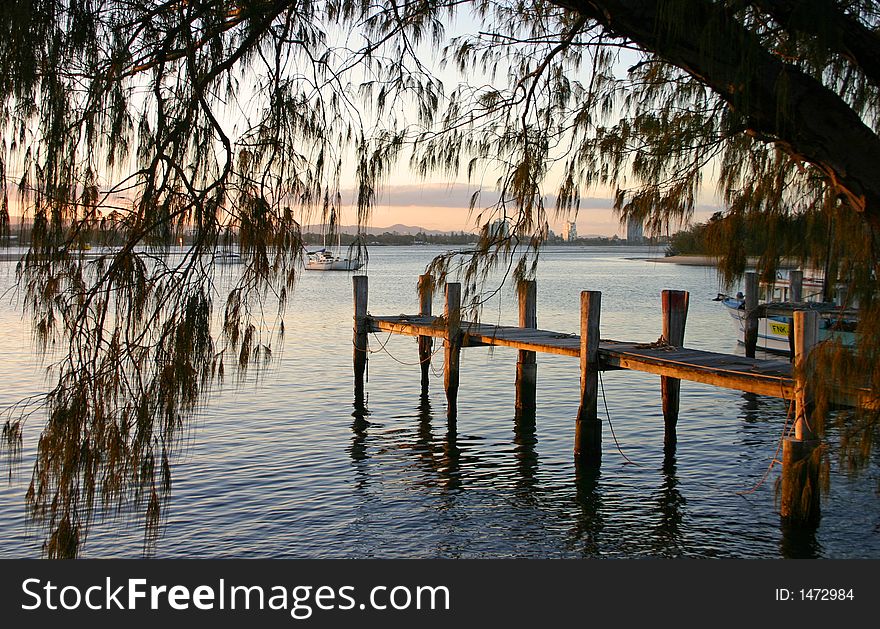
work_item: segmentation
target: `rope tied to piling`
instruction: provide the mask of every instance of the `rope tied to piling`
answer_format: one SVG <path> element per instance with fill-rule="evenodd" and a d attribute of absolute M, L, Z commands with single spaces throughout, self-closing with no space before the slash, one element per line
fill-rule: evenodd
<path fill-rule="evenodd" d="M 364 350 L 361 350 L 355 346 L 355 349 L 370 354 L 374 354 L 384 352 L 393 360 L 405 366 L 416 366 L 427 362 L 443 349 L 442 343 L 437 344 L 437 348 L 428 356 L 424 360 L 420 360 L 416 362 L 403 361 L 395 356 L 387 349 L 387 345 L 390 341 L 393 335 L 393 332 L 389 332 L 388 337 L 380 344 L 379 349 L 373 350 L 368 347 Z M 372 336 L 377 336 L 377 332 L 371 332 Z"/>
<path fill-rule="evenodd" d="M 635 344 L 633 348 L 640 349 L 653 349 L 665 351 L 674 351 L 678 349 L 676 346 L 669 344 L 666 338 L 662 335 L 657 339 L 659 340 L 649 343 Z"/>
<path fill-rule="evenodd" d="M 617 449 L 620 455 L 625 459 L 626 463 L 639 467 L 639 464 L 633 461 L 624 453 L 616 436 L 610 416 L 610 414 L 607 403 L 602 375 L 602 371 L 598 370 L 599 381 L 608 424 Z"/>
<path fill-rule="evenodd" d="M 782 432 L 773 455 L 764 473 L 759 481 L 750 489 L 736 492 L 737 495 L 744 496 L 754 493 L 765 483 L 774 465 L 783 463 L 779 458 L 779 454 L 783 446 L 784 439 L 790 434 L 790 431 L 793 426 L 790 422 L 794 405 L 793 402 L 789 404 L 785 421 L 783 425 Z"/>

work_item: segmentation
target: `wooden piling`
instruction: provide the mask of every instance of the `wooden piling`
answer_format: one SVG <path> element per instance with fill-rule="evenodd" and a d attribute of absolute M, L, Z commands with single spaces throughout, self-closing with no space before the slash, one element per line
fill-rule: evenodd
<path fill-rule="evenodd" d="M 793 437 L 784 438 L 783 453 L 781 498 L 781 516 L 791 523 L 805 524 L 818 522 L 820 512 L 819 464 L 814 455 L 819 443 L 815 429 L 812 398 L 811 381 L 815 376 L 808 361 L 809 354 L 818 341 L 819 323 L 818 313 L 811 311 L 796 311 L 794 315 L 795 377 L 795 415 Z"/>
<path fill-rule="evenodd" d="M 793 303 L 799 303 L 803 301 L 803 270 L 791 270 L 789 274 L 789 301 Z"/>
<path fill-rule="evenodd" d="M 810 381 L 812 375 L 808 367 L 808 358 L 809 354 L 818 341 L 819 327 L 819 317 L 816 311 L 795 311 L 794 315 L 795 361 L 795 438 L 802 440 L 811 440 L 815 438 L 815 432 L 811 426 L 812 396 Z"/>
<path fill-rule="evenodd" d="M 523 411 L 535 409 L 537 368 L 536 361 L 536 352 L 519 349 L 516 374 L 516 400 L 515 407 L 517 416 Z M 518 286 L 519 310 L 519 327 L 537 329 L 536 304 L 536 282 L 532 280 L 524 280 Z"/>
<path fill-rule="evenodd" d="M 430 364 L 433 348 L 433 337 L 423 335 L 418 337 L 419 356 L 421 369 L 421 390 L 423 395 L 427 394 L 429 387 Z M 433 277 L 429 274 L 419 275 L 418 289 L 420 309 L 419 312 L 421 316 L 431 316 L 434 286 Z"/>
<path fill-rule="evenodd" d="M 601 457 L 601 439 L 602 425 L 597 413 L 598 390 L 599 356 L 601 292 L 595 291 L 582 291 L 581 297 L 580 362 L 581 380 L 581 398 L 576 423 L 574 455 L 579 459 L 598 463 Z"/>
<path fill-rule="evenodd" d="M 791 270 L 789 274 L 789 288 L 788 301 L 797 304 L 803 301 L 803 270 Z M 794 361 L 795 352 L 794 345 L 794 327 L 793 320 L 790 319 L 788 335 L 790 360 Z"/>
<path fill-rule="evenodd" d="M 689 302 L 689 293 L 685 291 L 666 290 L 662 292 L 662 335 L 668 345 L 678 348 L 682 347 L 684 343 L 685 328 Z M 664 443 L 667 448 L 675 446 L 677 439 L 676 428 L 679 412 L 681 379 L 661 375 L 662 406 L 665 426 Z"/>
<path fill-rule="evenodd" d="M 444 315 L 447 327 L 444 342 L 444 354 L 445 358 L 444 375 L 444 384 L 447 400 L 447 417 L 450 422 L 454 422 L 457 416 L 457 397 L 459 386 L 459 367 L 461 343 L 461 283 L 447 283 L 446 288 Z"/>
<path fill-rule="evenodd" d="M 744 340 L 746 357 L 754 358 L 757 344 L 758 326 L 758 320 L 756 311 L 758 303 L 758 277 L 756 272 L 747 272 L 745 275 L 745 321 Z"/>
<path fill-rule="evenodd" d="M 353 333 L 353 355 L 355 396 L 363 395 L 364 377 L 367 366 L 367 325 L 366 321 L 368 301 L 368 276 L 353 276 L 353 292 L 354 310 Z"/>
<path fill-rule="evenodd" d="M 811 415 L 811 376 L 806 358 L 818 337 L 818 312 L 794 310 L 793 334 L 796 338 L 796 377 L 792 377 L 792 366 L 781 361 L 767 361 L 682 347 L 689 299 L 687 293 L 664 292 L 664 336 L 675 349 L 656 344 L 600 339 L 601 292 L 581 293 L 581 336 L 537 329 L 533 307 L 523 305 L 534 301 L 532 289 L 527 288 L 521 300 L 520 326 L 495 325 L 461 321 L 461 285 L 448 284 L 443 317 L 367 316 L 366 277 L 356 277 L 355 282 L 355 375 L 362 382 L 366 364 L 366 340 L 367 331 L 443 338 L 446 359 L 444 378 L 448 404 L 450 452 L 455 444 L 460 351 L 462 347 L 509 347 L 525 352 L 542 352 L 581 359 L 581 395 L 577 418 L 574 449 L 576 470 L 587 470 L 595 478 L 601 457 L 602 423 L 598 417 L 599 368 L 637 371 L 665 376 L 667 385 L 677 378 L 756 394 L 796 400 L 796 411 L 792 434 L 783 444 L 782 509 L 784 527 L 795 527 L 818 519 L 820 491 L 818 478 L 820 446 Z M 516 443 L 523 446 L 525 469 L 530 471 L 534 455 L 527 449 L 534 441 L 534 410 L 517 415 Z M 667 417 L 667 439 L 674 438 L 675 397 L 665 393 L 664 413 Z M 751 313 L 757 313 L 757 275 L 750 273 L 747 283 Z M 837 382 L 838 391 L 845 392 L 851 402 L 862 406 L 866 388 L 851 392 Z M 760 309 L 762 314 L 791 313 L 791 306 Z M 675 464 L 668 450 L 663 469 Z"/>

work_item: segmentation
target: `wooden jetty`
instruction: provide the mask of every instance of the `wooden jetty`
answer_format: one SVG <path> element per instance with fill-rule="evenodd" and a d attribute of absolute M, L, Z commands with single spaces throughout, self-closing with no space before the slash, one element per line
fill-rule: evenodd
<path fill-rule="evenodd" d="M 504 346 L 518 349 L 516 411 L 534 407 L 537 366 L 535 356 L 540 352 L 580 358 L 581 399 L 575 423 L 574 454 L 580 463 L 599 464 L 603 426 L 597 412 L 599 371 L 613 370 L 641 371 L 661 376 L 662 405 L 665 423 L 665 445 L 675 447 L 681 380 L 685 380 L 790 400 L 795 404 L 793 431 L 784 439 L 781 514 L 786 520 L 796 522 L 814 521 L 819 514 L 817 466 L 807 465 L 819 443 L 810 428 L 811 394 L 804 361 L 818 338 L 818 313 L 809 311 L 794 311 L 794 368 L 788 360 L 765 360 L 693 349 L 683 346 L 689 296 L 685 291 L 662 291 L 662 336 L 657 343 L 635 343 L 600 338 L 601 292 L 582 291 L 580 335 L 538 329 L 535 281 L 522 282 L 519 288 L 519 326 L 492 325 L 461 320 L 461 286 L 457 283 L 446 283 L 444 315 L 435 317 L 431 311 L 431 293 L 435 283 L 429 274 L 419 277 L 420 313 L 411 315 L 379 316 L 367 314 L 367 276 L 354 276 L 354 364 L 356 393 L 363 390 L 368 332 L 384 332 L 418 337 L 423 392 L 427 392 L 433 338 L 444 342 L 444 379 L 448 421 L 456 422 L 460 351 L 464 348 L 484 346 Z"/>

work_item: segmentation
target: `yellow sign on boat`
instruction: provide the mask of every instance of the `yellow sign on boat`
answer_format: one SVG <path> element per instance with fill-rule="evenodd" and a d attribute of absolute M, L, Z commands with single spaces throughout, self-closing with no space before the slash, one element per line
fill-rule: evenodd
<path fill-rule="evenodd" d="M 773 334 L 784 336 L 788 337 L 789 329 L 789 324 L 785 323 L 770 322 L 770 327 Z"/>

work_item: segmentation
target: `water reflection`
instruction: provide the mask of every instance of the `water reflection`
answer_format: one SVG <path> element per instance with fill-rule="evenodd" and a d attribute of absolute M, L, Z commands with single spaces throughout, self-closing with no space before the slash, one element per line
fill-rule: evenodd
<path fill-rule="evenodd" d="M 431 373 L 431 397 L 419 397 L 419 371 L 402 368 L 383 352 L 370 358 L 377 377 L 365 385 L 370 394 L 352 398 L 350 277 L 305 274 L 290 309 L 291 335 L 277 383 L 266 379 L 264 389 L 228 391 L 212 401 L 178 466 L 172 514 L 157 553 L 164 557 L 233 555 L 322 557 L 379 556 L 645 556 L 664 548 L 692 556 L 799 557 L 880 556 L 880 536 L 869 528 L 879 519 L 873 482 L 880 464 L 876 457 L 865 479 L 836 473 L 820 533 L 782 530 L 772 502 L 773 475 L 746 501 L 734 492 L 752 487 L 767 470 L 786 416 L 786 406 L 775 399 L 689 384 L 678 446 L 667 466 L 660 451 L 662 428 L 621 420 L 620 439 L 641 467 L 615 465 L 608 456 L 603 471 L 574 467 L 571 450 L 578 370 L 574 360 L 542 356 L 541 425 L 525 415 L 514 418 L 509 371 L 515 351 L 499 350 L 497 363 L 468 371 L 467 407 L 461 417 L 461 430 L 448 431 L 442 375 Z M 640 306 L 643 295 L 670 286 L 698 291 L 708 278 L 701 269 L 618 261 L 620 254 L 568 248 L 551 254 L 542 275 L 542 328 L 577 331 L 577 283 L 588 273 L 604 292 L 603 325 L 610 335 L 656 327 L 656 313 Z M 429 249 L 383 247 L 371 273 L 372 305 L 378 312 L 411 312 L 411 295 L 399 287 L 422 271 Z M 4 375 L 3 399 L 8 403 L 42 389 L 45 372 L 33 363 L 17 309 L 0 309 Z M 24 473 L 0 495 L 0 518 L 4 523 L 3 556 L 39 555 L 39 530 L 27 526 L 23 504 L 39 430 L 36 424 L 24 441 Z M 634 416 L 657 403 L 656 379 L 630 374 L 604 384 L 623 412 Z M 141 535 L 128 535 L 122 523 L 110 522 L 94 527 L 87 550 L 97 556 L 139 555 Z M 715 323 L 708 307 L 695 297 L 687 335 L 705 349 L 730 352 Z M 388 346 L 392 352 L 411 340 L 394 337 Z M 327 343 L 309 343 L 314 334 L 325 334 Z M 254 508 L 267 514 L 255 528 Z M 337 421 L 327 425 L 330 408 Z M 441 365 L 442 349 L 434 354 Z"/>
<path fill-rule="evenodd" d="M 351 444 L 348 450 L 352 460 L 356 463 L 361 462 L 369 458 L 366 441 L 368 436 L 368 429 L 371 423 L 366 419 L 370 414 L 367 404 L 368 399 L 361 390 L 356 389 L 353 404 L 353 411 L 350 415 L 354 418 L 352 424 L 352 437 Z"/>
<path fill-rule="evenodd" d="M 761 419 L 759 412 L 760 410 L 760 400 L 758 395 L 750 392 L 742 392 L 740 407 L 742 420 L 747 423 L 753 423 Z"/>
<path fill-rule="evenodd" d="M 573 536 L 578 544 L 578 553 L 584 557 L 594 557 L 600 555 L 600 538 L 604 528 L 604 523 L 602 507 L 602 494 L 600 490 L 599 481 L 601 477 L 600 467 L 593 463 L 579 461 L 576 457 L 575 462 L 575 493 L 577 509 L 575 517 Z"/>
<path fill-rule="evenodd" d="M 405 462 L 401 485 L 413 490 L 420 508 L 395 513 L 396 526 L 410 520 L 431 526 L 432 533 L 422 539 L 437 555 L 453 557 L 492 549 L 505 554 L 510 549 L 495 537 L 502 531 L 515 532 L 519 553 L 545 552 L 544 543 L 562 533 L 567 553 L 585 557 L 622 554 L 674 557 L 693 554 L 692 522 L 700 517 L 700 508 L 689 518 L 688 500 L 701 497 L 687 476 L 679 478 L 675 443 L 666 443 L 661 464 L 636 469 L 627 465 L 602 477 L 598 460 L 560 462 L 539 445 L 535 407 L 522 407 L 506 417 L 502 432 L 489 435 L 457 431 L 456 421 L 447 421 L 444 395 L 435 399 L 423 392 L 411 396 L 407 405 L 392 416 L 405 420 L 405 426 L 390 426 L 371 418 L 366 395 L 354 395 L 349 453 L 356 470 L 354 482 L 358 489 L 366 489 L 375 465 L 390 466 L 401 454 Z M 766 448 L 766 431 L 784 419 L 784 406 L 780 402 L 744 393 L 731 399 L 733 407 L 739 410 L 740 426 L 730 426 L 731 433 L 744 434 L 744 441 Z M 815 531 L 783 528 L 782 536 L 769 540 L 783 557 L 818 557 L 825 552 L 817 541 Z M 467 530 L 489 527 L 480 539 L 481 551 L 470 551 Z M 384 483 L 369 484 L 370 497 L 361 507 L 371 515 L 370 505 Z M 562 528 L 546 527 L 547 521 L 564 519 Z M 710 554 L 719 550 L 711 543 L 701 549 Z M 491 421 L 504 421 L 503 414 L 495 413 Z M 691 450 L 681 447 L 683 458 Z"/>
<path fill-rule="evenodd" d="M 747 446 L 753 445 L 766 448 L 767 434 L 751 432 L 753 428 L 761 424 L 776 426 L 780 437 L 791 416 L 790 402 L 781 399 L 769 398 L 744 391 L 740 396 L 739 409 L 739 418 L 744 428 L 742 443 Z M 817 529 L 815 525 L 793 524 L 781 519 L 780 524 L 781 536 L 779 546 L 781 556 L 785 558 L 816 558 L 822 556 L 822 548 L 816 537 Z M 766 462 L 760 461 L 762 465 L 772 465 L 772 451 L 769 451 Z M 777 456 L 781 458 L 781 452 L 776 452 Z M 769 482 L 766 478 L 760 482 Z"/>
<path fill-rule="evenodd" d="M 660 516 L 659 522 L 655 529 L 657 549 L 658 553 L 667 556 L 677 556 L 683 553 L 681 527 L 683 520 L 683 507 L 687 502 L 678 489 L 679 483 L 674 447 L 666 449 L 662 467 L 663 481 L 655 500 Z"/>
<path fill-rule="evenodd" d="M 822 547 L 816 538 L 817 526 L 813 525 L 794 525 L 781 521 L 781 535 L 780 552 L 783 558 L 800 559 L 814 559 L 822 556 Z"/>
<path fill-rule="evenodd" d="M 443 448 L 442 464 L 439 470 L 439 475 L 443 487 L 449 492 L 457 492 L 463 489 L 463 483 L 461 465 L 462 452 L 458 442 L 458 436 L 454 421 L 450 422 Z"/>
<path fill-rule="evenodd" d="M 531 504 L 535 502 L 537 497 L 536 492 L 538 485 L 536 478 L 538 467 L 538 456 L 536 450 L 537 439 L 535 406 L 516 409 L 514 421 L 514 455 L 517 462 L 517 470 L 518 474 L 516 485 L 517 489 L 522 490 L 519 497 Z"/>
<path fill-rule="evenodd" d="M 425 464 L 429 473 L 428 478 L 435 478 L 439 486 L 447 491 L 457 492 L 462 489 L 463 484 L 461 464 L 462 452 L 458 442 L 458 436 L 455 422 L 451 421 L 444 439 L 441 444 L 436 443 L 433 427 L 434 414 L 430 396 L 423 391 L 420 395 L 417 411 L 418 424 L 414 443 L 412 449 L 418 453 L 421 461 Z M 423 484 L 435 484 L 427 482 Z"/>
<path fill-rule="evenodd" d="M 436 447 L 434 441 L 433 427 L 432 423 L 433 419 L 433 412 L 430 397 L 425 389 L 420 396 L 420 400 L 417 409 L 418 426 L 415 439 L 414 449 L 419 453 L 422 460 L 427 465 L 429 470 L 436 471 L 437 467 L 435 453 Z"/>

